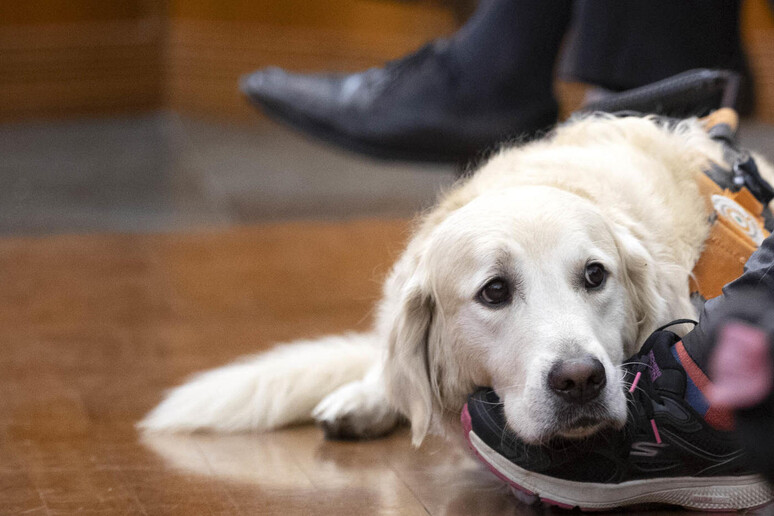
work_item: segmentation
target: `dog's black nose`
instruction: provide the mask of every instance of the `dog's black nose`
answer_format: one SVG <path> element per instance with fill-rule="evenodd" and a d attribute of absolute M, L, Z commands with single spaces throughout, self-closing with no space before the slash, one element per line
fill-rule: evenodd
<path fill-rule="evenodd" d="M 560 397 L 568 402 L 580 404 L 590 401 L 598 396 L 606 384 L 605 368 L 601 362 L 592 356 L 588 355 L 585 357 L 559 361 L 554 364 L 549 372 L 547 377 L 549 388 Z"/>

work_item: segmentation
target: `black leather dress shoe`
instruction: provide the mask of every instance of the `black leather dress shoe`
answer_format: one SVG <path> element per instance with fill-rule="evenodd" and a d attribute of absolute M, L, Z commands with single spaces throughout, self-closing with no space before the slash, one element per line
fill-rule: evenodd
<path fill-rule="evenodd" d="M 437 40 L 408 57 L 389 63 L 385 67 L 352 74 L 293 74 L 278 68 L 262 69 L 242 78 L 241 89 L 248 98 L 273 118 L 303 132 L 347 149 L 379 158 L 439 162 L 465 162 L 506 139 L 529 137 L 554 124 L 558 108 L 550 87 L 525 78 L 518 87 L 508 84 L 493 88 L 462 72 L 443 40 Z"/>

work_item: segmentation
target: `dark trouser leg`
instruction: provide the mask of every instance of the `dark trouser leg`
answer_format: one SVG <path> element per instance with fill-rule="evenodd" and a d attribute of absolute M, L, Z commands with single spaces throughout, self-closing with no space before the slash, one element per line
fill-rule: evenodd
<path fill-rule="evenodd" d="M 747 70 L 740 39 L 739 20 L 741 0 L 582 0 L 577 3 L 575 36 L 568 72 L 576 79 L 613 90 L 629 89 L 660 80 L 692 68 L 720 68 L 741 71 Z"/>
<path fill-rule="evenodd" d="M 554 66 L 559 49 L 572 15 L 572 0 L 481 0 L 475 13 L 450 40 L 449 51 L 460 68 L 459 77 L 479 85 L 483 93 L 506 95 L 508 90 L 518 93 L 528 90 L 537 90 L 543 94 L 551 89 Z"/>

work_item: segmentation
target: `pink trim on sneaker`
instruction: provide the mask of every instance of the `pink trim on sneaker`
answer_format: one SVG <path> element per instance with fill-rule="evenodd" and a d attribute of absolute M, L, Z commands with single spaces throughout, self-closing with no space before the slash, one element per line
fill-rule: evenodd
<path fill-rule="evenodd" d="M 631 393 L 634 391 L 640 379 L 642 374 L 641 372 L 637 372 L 635 377 L 630 387 L 628 392 Z"/>
<path fill-rule="evenodd" d="M 661 444 L 662 442 L 656 423 L 654 419 L 650 420 L 651 425 L 656 441 L 657 444 Z"/>
<path fill-rule="evenodd" d="M 529 496 L 537 496 L 537 494 L 512 481 L 502 473 L 493 465 L 488 462 L 476 449 L 471 443 L 469 434 L 472 432 L 472 421 L 466 402 L 461 413 L 461 422 L 463 429 L 464 436 L 466 440 L 468 447 L 479 460 L 497 477 L 512 487 L 524 493 Z"/>
<path fill-rule="evenodd" d="M 517 490 L 523 493 L 528 497 L 534 497 L 534 501 L 524 502 L 530 505 L 540 501 L 549 506 L 555 506 L 564 509 L 570 509 L 577 507 L 584 512 L 601 512 L 618 511 L 627 504 L 623 503 L 601 508 L 586 507 L 579 505 L 573 505 L 557 501 L 550 498 L 545 498 L 538 493 L 530 490 L 524 487 L 507 477 L 502 473 L 481 454 L 472 443 L 470 435 L 472 433 L 472 420 L 466 403 L 462 410 L 460 419 L 462 424 L 464 437 L 469 448 L 478 459 L 493 473 L 513 489 Z M 694 509 L 690 507 L 683 507 L 689 510 L 699 510 L 707 512 L 734 512 L 734 509 Z M 658 443 L 662 443 L 654 420 L 650 420 Z M 761 507 L 774 506 L 770 500 L 760 505 L 747 508 L 753 510 Z M 524 501 L 522 497 L 517 497 L 518 500 Z"/>

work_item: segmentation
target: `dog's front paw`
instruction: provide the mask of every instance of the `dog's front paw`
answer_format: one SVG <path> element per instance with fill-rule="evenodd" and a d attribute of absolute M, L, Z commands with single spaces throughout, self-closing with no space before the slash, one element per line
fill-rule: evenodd
<path fill-rule="evenodd" d="M 367 439 L 379 437 L 388 434 L 398 423 L 400 418 L 397 412 L 389 406 L 382 387 L 366 381 L 357 381 L 342 386 L 322 400 L 315 408 L 312 415 L 316 422 L 324 431 L 326 439 Z"/>

